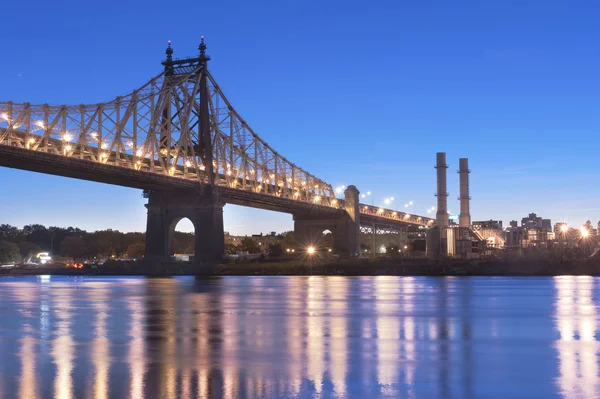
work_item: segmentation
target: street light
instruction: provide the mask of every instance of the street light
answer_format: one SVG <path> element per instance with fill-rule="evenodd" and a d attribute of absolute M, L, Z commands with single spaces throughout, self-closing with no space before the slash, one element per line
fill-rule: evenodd
<path fill-rule="evenodd" d="M 313 255 L 315 252 L 315 248 L 312 246 L 311 246 L 307 248 L 307 252 L 309 255 Z"/>

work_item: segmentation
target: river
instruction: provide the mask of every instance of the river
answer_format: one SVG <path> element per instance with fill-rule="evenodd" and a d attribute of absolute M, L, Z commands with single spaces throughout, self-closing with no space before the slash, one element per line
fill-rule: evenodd
<path fill-rule="evenodd" d="M 599 371 L 599 310 L 600 279 L 589 277 L 522 278 L 480 277 L 266 277 L 180 278 L 154 279 L 38 276 L 0 278 L 0 398 L 185 398 L 189 397 L 240 398 L 503 398 L 600 398 Z"/>

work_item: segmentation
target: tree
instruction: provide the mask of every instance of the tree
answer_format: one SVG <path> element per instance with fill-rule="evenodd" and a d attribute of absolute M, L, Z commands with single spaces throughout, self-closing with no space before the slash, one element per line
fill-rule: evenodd
<path fill-rule="evenodd" d="M 27 257 L 30 255 L 34 255 L 44 251 L 42 249 L 37 243 L 32 243 L 28 241 L 23 241 L 18 244 L 19 248 L 20 248 L 20 252 L 23 257 Z"/>
<path fill-rule="evenodd" d="M 145 244 L 141 243 L 133 243 L 135 244 L 130 244 L 127 248 L 126 253 L 128 258 L 138 258 L 143 256 L 145 252 Z"/>
<path fill-rule="evenodd" d="M 21 259 L 20 251 L 19 247 L 15 244 L 10 242 L 4 241 L 0 241 L 0 263 L 8 263 L 19 262 Z"/>
<path fill-rule="evenodd" d="M 246 251 L 249 253 L 258 253 L 260 252 L 260 248 L 256 242 L 250 237 L 246 237 L 241 240 L 241 249 L 242 251 Z"/>
<path fill-rule="evenodd" d="M 86 244 L 83 238 L 78 236 L 69 236 L 64 238 L 61 242 L 60 246 L 60 250 L 61 256 L 67 256 L 73 258 L 82 258 L 86 256 L 88 252 Z"/>
<path fill-rule="evenodd" d="M 6 224 L 1 224 L 0 227 L 0 240 L 3 240 L 13 242 L 13 243 L 18 241 L 21 235 L 21 231 L 16 227 Z"/>
<path fill-rule="evenodd" d="M 238 247 L 235 245 L 231 243 L 226 243 L 225 246 L 225 253 L 228 254 L 236 254 L 238 250 Z"/>
<path fill-rule="evenodd" d="M 279 243 L 274 243 L 269 245 L 269 255 L 273 257 L 279 257 L 283 255 L 284 254 L 284 250 L 282 245 Z"/>
<path fill-rule="evenodd" d="M 295 249 L 297 245 L 297 243 L 295 237 L 294 232 L 290 231 L 282 234 L 281 244 L 284 250 L 289 249 Z"/>

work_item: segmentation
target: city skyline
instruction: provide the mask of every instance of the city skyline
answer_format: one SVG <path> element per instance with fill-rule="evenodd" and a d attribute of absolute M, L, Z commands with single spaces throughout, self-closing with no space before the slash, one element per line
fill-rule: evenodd
<path fill-rule="evenodd" d="M 39 43 L 33 40 L 50 23 L 34 14 L 33 29 L 11 40 L 15 59 L 30 60 L 32 51 L 45 62 L 5 63 L 0 69 L 0 101 L 70 104 L 104 101 L 126 93 L 160 71 L 167 39 L 172 39 L 176 57 L 195 55 L 201 33 L 206 35 L 212 61 L 209 66 L 244 119 L 281 154 L 336 187 L 353 184 L 362 192 L 372 191 L 370 203 L 383 206 L 383 198 L 396 197 L 390 206 L 403 211 L 405 202 L 413 201 L 412 213 L 424 215 L 435 203 L 435 152 L 444 151 L 448 154 L 449 211 L 458 214 L 458 157 L 469 157 L 471 170 L 471 220 L 501 219 L 505 224 L 533 212 L 557 222 L 579 225 L 589 219 L 595 225 L 600 218 L 600 209 L 594 205 L 599 190 L 592 186 L 595 138 L 600 122 L 594 116 L 600 82 L 593 71 L 600 66 L 599 52 L 593 46 L 594 28 L 592 14 L 553 5 L 543 8 L 543 19 L 527 19 L 540 11 L 537 7 L 519 6 L 519 17 L 514 16 L 510 6 L 488 6 L 458 15 L 441 5 L 429 15 L 424 7 L 396 7 L 388 14 L 381 8 L 362 12 L 351 4 L 344 10 L 324 5 L 319 16 L 309 14 L 310 4 L 276 4 L 266 17 L 245 4 L 231 14 L 243 32 L 245 15 L 275 24 L 282 34 L 273 38 L 273 26 L 241 35 L 226 31 L 210 20 L 202 27 L 169 27 L 163 32 L 152 32 L 140 40 L 89 31 L 69 41 L 58 40 L 70 26 L 49 33 Z M 0 167 L 2 222 L 21 227 L 33 223 L 97 230 L 145 231 L 146 218 L 142 191 L 15 170 Z M 292 216 L 228 205 L 224 208 L 225 230 L 235 234 L 293 230 Z M 376 20 L 397 18 L 406 24 L 393 27 L 378 28 Z M 136 8 L 128 4 L 117 18 L 122 23 Z M 360 72 L 347 67 L 348 58 L 359 60 Z M 369 28 L 354 32 L 354 24 L 363 19 Z M 469 37 L 470 29 L 480 29 L 482 38 Z M 202 10 L 220 11 L 219 5 L 203 5 Z M 339 12 L 346 22 L 328 20 Z M 389 37 L 404 37 L 413 32 L 409 40 L 393 40 Z M 9 4 L 9 11 L 18 12 L 19 4 Z M 84 42 L 96 43 L 93 49 L 83 46 Z M 463 22 L 466 29 L 454 29 Z M 496 18 L 498 24 L 485 25 Z"/>

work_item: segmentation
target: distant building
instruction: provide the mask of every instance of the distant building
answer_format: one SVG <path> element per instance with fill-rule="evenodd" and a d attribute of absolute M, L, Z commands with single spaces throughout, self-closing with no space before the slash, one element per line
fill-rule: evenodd
<path fill-rule="evenodd" d="M 548 232 L 552 232 L 552 228 L 551 219 L 542 219 L 542 230 Z"/>
<path fill-rule="evenodd" d="M 522 218 L 521 223 L 521 227 L 528 229 L 534 229 L 548 232 L 552 232 L 552 228 L 551 219 L 544 219 L 538 216 L 534 213 L 530 213 L 527 218 Z"/>
<path fill-rule="evenodd" d="M 511 227 L 507 228 L 505 232 L 505 247 L 509 249 L 517 249 L 522 247 L 526 236 L 526 229 L 522 227 L 513 226 L 511 221 Z"/>
<path fill-rule="evenodd" d="M 529 217 L 522 218 L 521 222 L 521 226 L 524 228 L 529 229 L 541 229 L 542 227 L 542 218 L 537 216 L 535 213 L 531 213 L 527 216 Z"/>
<path fill-rule="evenodd" d="M 568 226 L 566 222 L 558 222 L 556 223 L 555 223 L 553 231 L 557 236 L 562 233 L 566 233 L 568 230 Z"/>
<path fill-rule="evenodd" d="M 518 227 L 518 221 L 514 220 L 512 221 L 510 221 L 509 225 L 511 226 L 509 227 L 514 227 L 514 228 Z"/>
<path fill-rule="evenodd" d="M 501 230 L 503 229 L 502 225 L 502 221 L 492 220 L 491 219 L 487 221 L 476 221 L 472 222 L 472 224 L 473 228 L 480 229 L 490 229 Z"/>

